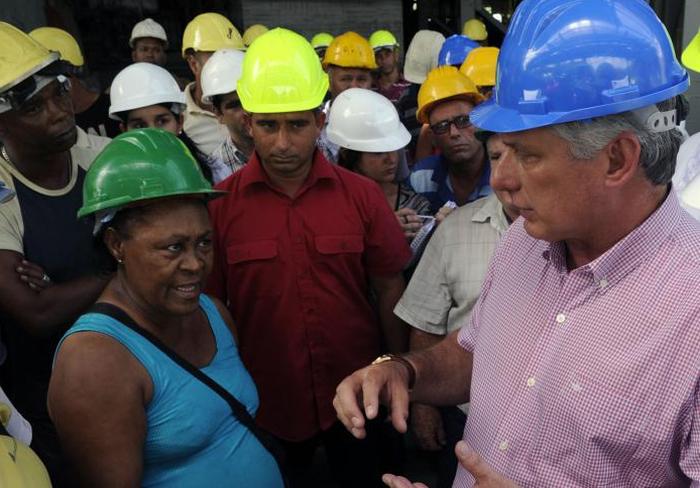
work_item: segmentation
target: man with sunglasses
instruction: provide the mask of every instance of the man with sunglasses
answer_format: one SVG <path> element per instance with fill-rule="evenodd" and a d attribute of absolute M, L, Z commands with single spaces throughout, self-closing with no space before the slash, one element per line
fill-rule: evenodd
<path fill-rule="evenodd" d="M 431 208 L 434 214 L 448 201 L 454 201 L 460 206 L 491 194 L 488 159 L 483 144 L 475 138 L 475 130 L 470 121 L 469 114 L 483 99 L 474 83 L 452 66 L 442 66 L 431 71 L 419 92 L 417 117 L 420 122 L 429 125 L 440 153 L 419 161 L 413 169 L 410 179 L 411 184 L 416 191 L 424 195 L 431 203 Z"/>
<path fill-rule="evenodd" d="M 16 196 L 0 204 L 0 305 L 0 321 L 2 325 L 2 340 L 7 348 L 7 358 L 2 371 L 3 388 L 34 428 L 32 447 L 46 465 L 54 487 L 71 486 L 66 480 L 57 437 L 46 408 L 46 397 L 54 352 L 57 342 L 73 321 L 93 303 L 107 283 L 107 277 L 97 274 L 92 244 L 92 221 L 78 221 L 76 214 L 82 203 L 82 184 L 86 169 L 97 154 L 96 150 L 76 145 L 77 135 L 69 81 L 61 72 L 58 53 L 49 51 L 32 38 L 9 24 L 0 21 L 0 179 Z"/>

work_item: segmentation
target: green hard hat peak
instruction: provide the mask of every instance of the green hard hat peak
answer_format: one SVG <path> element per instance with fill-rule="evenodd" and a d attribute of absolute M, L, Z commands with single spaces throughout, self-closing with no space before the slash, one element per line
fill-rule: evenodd
<path fill-rule="evenodd" d="M 122 207 L 140 201 L 169 197 L 191 195 L 201 195 L 207 199 L 225 193 L 213 190 L 210 184 L 204 177 L 197 162 L 181 140 L 171 133 L 160 129 L 147 128 L 134 130 L 123 133 L 111 141 L 97 157 L 86 174 L 83 189 L 83 205 L 78 212 L 78 218 L 98 212 Z"/>

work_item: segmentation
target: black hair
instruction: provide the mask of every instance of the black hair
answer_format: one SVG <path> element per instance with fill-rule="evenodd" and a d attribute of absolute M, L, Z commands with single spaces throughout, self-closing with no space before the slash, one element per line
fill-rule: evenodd
<path fill-rule="evenodd" d="M 356 172 L 361 158 L 362 153 L 361 152 L 341 147 L 339 151 L 338 158 L 338 165 L 343 167 L 351 171 Z"/>

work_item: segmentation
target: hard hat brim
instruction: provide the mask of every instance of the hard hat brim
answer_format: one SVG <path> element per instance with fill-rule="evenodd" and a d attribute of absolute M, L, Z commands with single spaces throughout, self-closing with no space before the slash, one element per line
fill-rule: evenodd
<path fill-rule="evenodd" d="M 563 123 L 588 119 L 626 112 L 658 103 L 671 98 L 686 91 L 689 85 L 689 78 L 687 72 L 680 82 L 665 89 L 642 97 L 565 112 L 551 112 L 544 114 L 524 114 L 514 109 L 505 108 L 498 105 L 495 97 L 490 99 L 474 108 L 470 115 L 471 122 L 480 129 L 500 133 L 516 132 L 539 128 Z"/>
<path fill-rule="evenodd" d="M 376 139 L 360 141 L 350 141 L 333 131 L 329 130 L 327 132 L 328 139 L 343 148 L 361 152 L 387 152 L 400 150 L 408 145 L 411 139 L 411 134 L 401 123 L 397 131 L 389 135 L 382 135 L 382 137 Z"/>

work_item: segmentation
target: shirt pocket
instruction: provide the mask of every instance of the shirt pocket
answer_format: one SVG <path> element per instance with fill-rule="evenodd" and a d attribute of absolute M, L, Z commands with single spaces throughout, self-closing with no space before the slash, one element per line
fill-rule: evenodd
<path fill-rule="evenodd" d="M 315 260 L 318 266 L 317 269 L 322 274 L 330 273 L 335 276 L 357 276 L 363 266 L 362 262 L 362 258 L 365 247 L 363 236 L 347 234 L 348 235 L 319 235 L 315 236 L 314 241 L 316 252 Z"/>
<path fill-rule="evenodd" d="M 274 240 L 262 240 L 227 246 L 227 260 L 229 275 L 229 282 L 239 289 L 245 289 L 246 293 L 256 297 L 279 296 L 282 290 L 281 265 L 278 255 L 278 243 Z"/>
<path fill-rule="evenodd" d="M 580 484 L 588 486 L 611 486 L 625 479 L 625 470 L 641 443 L 640 427 L 644 420 L 644 411 L 641 404 L 630 395 L 630 389 L 624 389 L 601 378 L 595 378 L 586 373 L 571 372 L 546 410 L 544 419 L 559 419 L 549 423 L 541 450 L 543 456 L 572 476 L 579 479 Z"/>

